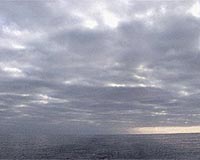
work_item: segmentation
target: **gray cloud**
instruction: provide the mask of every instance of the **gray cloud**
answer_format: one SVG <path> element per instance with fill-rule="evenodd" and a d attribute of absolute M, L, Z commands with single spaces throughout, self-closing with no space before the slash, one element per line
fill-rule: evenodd
<path fill-rule="evenodd" d="M 199 62 L 200 40 L 199 17 L 192 12 L 191 8 L 195 1 L 164 1 L 160 2 L 148 1 L 106 1 L 96 2 L 87 0 L 81 1 L 54 1 L 40 1 L 34 2 L 16 1 L 2 2 L 0 6 L 0 112 L 0 124 L 2 132 L 34 132 L 65 133 L 69 134 L 76 133 L 92 134 L 97 133 L 126 133 L 128 128 L 151 126 L 189 126 L 198 125 L 200 121 L 199 96 L 200 92 L 199 85 Z"/>

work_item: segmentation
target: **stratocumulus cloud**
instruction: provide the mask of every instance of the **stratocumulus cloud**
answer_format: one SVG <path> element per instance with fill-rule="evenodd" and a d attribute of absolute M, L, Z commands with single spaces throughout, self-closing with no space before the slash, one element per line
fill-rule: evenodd
<path fill-rule="evenodd" d="M 200 122 L 200 97 L 199 81 L 200 53 L 200 5 L 198 1 L 141 1 L 119 0 L 102 1 L 84 0 L 80 1 L 72 0 L 44 1 L 2 1 L 0 6 L 0 124 L 2 132 L 49 132 L 90 134 L 97 133 L 128 133 L 127 130 L 137 128 L 160 126 L 168 127 L 173 126 L 182 127 L 197 126 Z"/>

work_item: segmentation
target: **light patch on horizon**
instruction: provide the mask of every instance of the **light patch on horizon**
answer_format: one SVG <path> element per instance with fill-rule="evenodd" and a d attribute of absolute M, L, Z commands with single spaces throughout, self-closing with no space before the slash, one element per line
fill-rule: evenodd
<path fill-rule="evenodd" d="M 164 127 L 164 126 L 162 127 L 146 127 L 132 128 L 128 130 L 128 133 L 131 134 L 170 134 L 187 133 L 200 133 L 200 126 L 184 126 L 186 127 L 182 126 L 168 126 Z"/>

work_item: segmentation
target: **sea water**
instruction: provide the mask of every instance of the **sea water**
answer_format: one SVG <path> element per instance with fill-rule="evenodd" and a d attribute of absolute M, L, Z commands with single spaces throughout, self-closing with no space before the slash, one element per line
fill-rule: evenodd
<path fill-rule="evenodd" d="M 200 134 L 189 134 L 159 135 L 81 135 L 77 136 L 67 135 L 18 135 L 11 134 L 7 135 L 0 135 L 0 159 L 182 159 L 192 159 L 190 160 L 200 159 Z"/>

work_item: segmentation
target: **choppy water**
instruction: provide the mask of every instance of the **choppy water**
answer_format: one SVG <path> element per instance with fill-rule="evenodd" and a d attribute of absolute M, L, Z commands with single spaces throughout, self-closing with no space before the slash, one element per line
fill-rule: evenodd
<path fill-rule="evenodd" d="M 38 136 L 6 135 L 0 135 L 0 159 L 190 159 L 194 160 L 196 159 L 200 159 L 200 134 L 178 134 L 176 135 L 106 135 L 84 136 L 54 136 L 50 136 L 42 135 Z"/>

